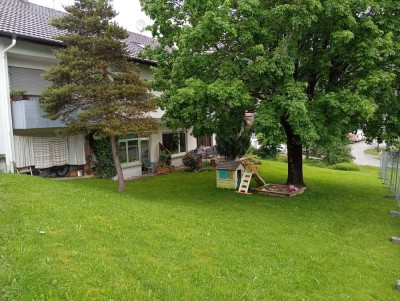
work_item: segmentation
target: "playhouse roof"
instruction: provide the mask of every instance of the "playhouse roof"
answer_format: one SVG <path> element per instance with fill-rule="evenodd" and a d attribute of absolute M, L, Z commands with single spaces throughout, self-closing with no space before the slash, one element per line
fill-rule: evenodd
<path fill-rule="evenodd" d="M 40 43 L 56 45 L 62 45 L 62 42 L 56 39 L 55 36 L 65 33 L 65 32 L 54 27 L 49 24 L 49 20 L 53 18 L 58 18 L 68 14 L 66 13 L 21 0 L 0 0 L 0 36 L 10 36 L 15 35 L 19 38 Z M 146 45 L 155 46 L 157 45 L 157 41 L 153 39 L 130 31 L 129 36 L 125 41 L 129 52 L 133 59 L 139 59 L 138 54 Z"/>
<path fill-rule="evenodd" d="M 223 161 L 225 162 L 220 162 L 216 167 L 217 170 L 222 170 L 220 169 L 229 170 L 236 170 L 240 165 L 244 166 L 243 165 L 240 161 Z"/>

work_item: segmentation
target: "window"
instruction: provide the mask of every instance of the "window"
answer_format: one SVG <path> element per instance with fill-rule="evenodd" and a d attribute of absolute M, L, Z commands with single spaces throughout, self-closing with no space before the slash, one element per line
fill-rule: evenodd
<path fill-rule="evenodd" d="M 206 135 L 204 135 L 197 138 L 197 147 L 209 147 L 213 146 L 212 143 L 212 136 Z"/>
<path fill-rule="evenodd" d="M 162 142 L 165 148 L 167 148 L 171 154 L 176 154 L 184 152 L 186 152 L 186 133 L 184 132 L 179 132 L 175 133 L 166 133 L 162 135 Z"/>
<path fill-rule="evenodd" d="M 219 178 L 224 179 L 233 179 L 234 177 L 234 171 L 223 170 L 219 170 Z"/>
<path fill-rule="evenodd" d="M 141 161 L 144 159 L 149 159 L 149 138 L 136 138 L 133 134 L 129 134 L 124 136 L 119 137 L 118 142 L 118 152 L 119 158 L 121 163 L 127 163 Z"/>

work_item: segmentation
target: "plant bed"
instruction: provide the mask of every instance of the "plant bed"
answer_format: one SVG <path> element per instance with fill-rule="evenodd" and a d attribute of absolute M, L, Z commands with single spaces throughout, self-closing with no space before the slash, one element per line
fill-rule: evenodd
<path fill-rule="evenodd" d="M 157 174 L 160 175 L 168 174 L 173 172 L 173 168 L 170 166 L 158 166 L 157 169 Z"/>
<path fill-rule="evenodd" d="M 272 184 L 265 184 L 267 185 L 259 186 L 261 187 L 250 189 L 253 191 L 262 194 L 277 196 L 284 197 L 291 197 L 296 195 L 301 194 L 305 191 L 306 187 L 298 187 L 294 185 Z"/>

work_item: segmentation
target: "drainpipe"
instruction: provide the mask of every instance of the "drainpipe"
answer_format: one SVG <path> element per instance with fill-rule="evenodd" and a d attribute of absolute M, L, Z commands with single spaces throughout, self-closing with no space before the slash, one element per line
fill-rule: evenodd
<path fill-rule="evenodd" d="M 6 48 L 2 52 L 2 57 L 1 57 L 3 65 L 4 79 L 6 84 L 4 96 L 5 111 L 5 115 L 7 122 L 4 124 L 6 125 L 5 132 L 6 136 L 8 136 L 6 140 L 8 140 L 8 148 L 7 153 L 8 151 L 8 157 L 6 154 L 6 164 L 9 165 L 9 172 L 14 173 L 15 171 L 14 147 L 13 130 L 11 109 L 10 96 L 10 91 L 8 71 L 7 52 L 16 45 L 16 40 L 17 36 L 13 34 L 12 39 L 12 43 Z"/>

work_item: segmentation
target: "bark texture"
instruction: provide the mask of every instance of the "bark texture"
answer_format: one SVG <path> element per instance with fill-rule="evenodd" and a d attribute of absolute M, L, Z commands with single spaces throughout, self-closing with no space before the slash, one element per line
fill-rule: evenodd
<path fill-rule="evenodd" d="M 301 140 L 299 135 L 295 134 L 292 128 L 286 118 L 282 118 L 281 123 L 283 127 L 287 137 L 287 146 L 288 168 L 288 174 L 286 184 L 291 184 L 299 186 L 305 186 L 303 178 L 303 168 L 302 147 Z"/>
<path fill-rule="evenodd" d="M 118 154 L 115 136 L 110 138 L 112 149 L 112 153 L 116 169 L 118 181 L 119 185 L 118 190 L 119 193 L 123 193 L 125 189 L 125 183 L 121 166 Z"/>

